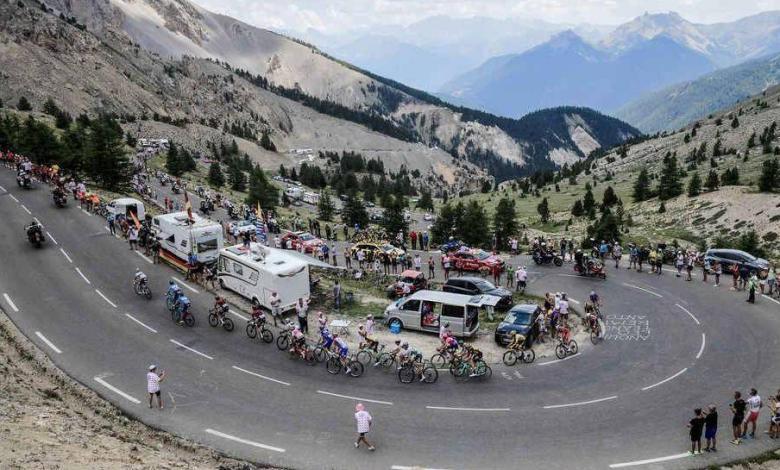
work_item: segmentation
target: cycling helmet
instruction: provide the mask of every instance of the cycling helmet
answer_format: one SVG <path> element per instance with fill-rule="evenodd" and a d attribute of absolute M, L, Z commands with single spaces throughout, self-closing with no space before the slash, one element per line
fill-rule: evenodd
<path fill-rule="evenodd" d="M 595 291 L 591 291 L 590 294 L 591 297 L 596 296 L 596 295 Z"/>
<path fill-rule="evenodd" d="M 394 341 L 396 345 L 400 345 L 401 344 L 401 340 L 399 339 L 397 339 Z"/>
<path fill-rule="evenodd" d="M 409 348 L 409 344 L 405 341 L 403 342 L 402 342 L 401 346 L 403 349 L 407 349 Z"/>
<path fill-rule="evenodd" d="M 171 285 L 171 286 L 175 284 L 176 283 L 172 280 L 169 280 L 169 285 Z"/>

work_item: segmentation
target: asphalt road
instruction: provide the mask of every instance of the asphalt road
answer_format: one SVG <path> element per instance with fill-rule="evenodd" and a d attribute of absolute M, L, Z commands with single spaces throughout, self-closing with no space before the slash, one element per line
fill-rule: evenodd
<path fill-rule="evenodd" d="M 572 277 L 568 268 L 534 268 L 530 291 L 564 290 L 581 302 L 594 287 L 604 297 L 610 337 L 598 346 L 581 345 L 581 353 L 566 360 L 513 367 L 496 366 L 488 382 L 455 383 L 445 371 L 435 385 L 400 384 L 395 376 L 371 369 L 360 379 L 329 375 L 323 366 L 310 367 L 271 346 L 247 339 L 240 319 L 233 333 L 208 327 L 205 314 L 213 299 L 206 293 L 186 290 L 199 323 L 192 329 L 172 324 L 162 296 L 170 276 L 179 276 L 165 266 L 153 265 L 109 234 L 102 219 L 81 211 L 71 200 L 64 210 L 54 207 L 48 187 L 23 190 L 16 186 L 12 171 L 0 171 L 0 254 L 0 304 L 16 325 L 66 372 L 143 422 L 219 449 L 237 457 L 289 467 L 349 469 L 414 467 L 459 469 L 496 468 L 606 468 L 640 462 L 639 468 L 694 468 L 745 457 L 775 447 L 765 435 L 769 413 L 762 411 L 759 438 L 737 447 L 728 443 L 732 391 L 757 387 L 765 399 L 780 386 L 780 372 L 775 366 L 780 348 L 776 337 L 780 327 L 780 305 L 764 297 L 755 306 L 744 303 L 745 296 L 695 280 L 689 284 L 669 274 L 660 277 L 612 269 L 606 282 Z M 686 425 L 693 408 L 715 403 L 720 410 L 720 453 L 683 457 L 688 445 Z M 354 405 L 358 399 L 368 407 L 376 424 L 370 436 L 378 451 L 354 450 Z M 156 363 L 170 375 L 163 385 L 166 409 L 148 409 L 145 376 L 148 364 Z M 50 239 L 39 251 L 27 243 L 23 228 L 35 216 L 43 223 Z M 130 283 L 136 266 L 148 273 L 155 297 L 150 301 L 135 295 Z"/>

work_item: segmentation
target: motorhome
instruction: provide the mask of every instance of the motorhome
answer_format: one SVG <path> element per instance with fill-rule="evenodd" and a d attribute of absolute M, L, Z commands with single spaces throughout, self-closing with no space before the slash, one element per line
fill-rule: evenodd
<path fill-rule="evenodd" d="M 399 328 L 438 333 L 441 323 L 449 323 L 453 335 L 459 337 L 469 337 L 475 335 L 479 328 L 479 310 L 486 307 L 488 316 L 492 316 L 492 309 L 499 299 L 493 296 L 483 295 L 472 296 L 431 290 L 422 290 L 394 302 L 385 309 L 384 316 L 386 323 L 391 326 L 397 324 Z"/>
<path fill-rule="evenodd" d="M 320 195 L 318 193 L 312 192 L 304 192 L 303 195 L 303 199 L 302 197 L 303 202 L 313 205 L 317 205 L 318 204 L 320 199 Z"/>
<path fill-rule="evenodd" d="M 295 186 L 290 186 L 285 189 L 285 194 L 291 199 L 301 199 L 303 196 L 304 192 L 302 188 Z"/>
<path fill-rule="evenodd" d="M 134 213 L 136 217 L 139 221 L 143 221 L 145 217 L 145 208 L 142 202 L 133 198 L 119 198 L 108 203 L 106 207 L 107 211 L 115 216 L 121 216 L 125 217 L 129 220 L 132 221 L 131 213 Z"/>
<path fill-rule="evenodd" d="M 191 252 L 195 253 L 199 261 L 208 264 L 216 261 L 224 244 L 223 232 L 220 224 L 192 213 L 193 221 L 189 220 L 187 213 L 183 211 L 155 216 L 152 220 L 152 228 L 155 234 L 160 240 L 162 250 L 186 262 Z"/>
<path fill-rule="evenodd" d="M 250 243 L 250 248 L 245 248 L 242 244 L 220 250 L 217 273 L 221 287 L 233 291 L 252 302 L 270 310 L 270 299 L 272 292 L 276 291 L 281 300 L 282 312 L 293 309 L 299 298 L 308 300 L 310 296 L 309 271 L 309 263 L 282 250 L 268 247 L 258 243 Z"/>

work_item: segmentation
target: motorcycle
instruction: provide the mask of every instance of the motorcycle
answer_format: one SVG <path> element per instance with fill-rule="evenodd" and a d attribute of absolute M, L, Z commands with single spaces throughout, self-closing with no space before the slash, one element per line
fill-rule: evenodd
<path fill-rule="evenodd" d="M 606 279 L 606 270 L 604 264 L 596 259 L 590 258 L 583 261 L 584 269 L 580 264 L 574 263 L 574 269 L 576 273 L 582 276 L 591 277 L 601 277 L 602 279 Z"/>
<path fill-rule="evenodd" d="M 27 235 L 29 242 L 33 244 L 37 248 L 41 248 L 42 244 L 45 240 L 42 230 L 38 224 L 34 226 L 30 226 L 26 228 Z"/>
<path fill-rule="evenodd" d="M 532 256 L 534 261 L 537 265 L 553 263 L 556 266 L 560 267 L 563 263 L 563 259 L 558 255 L 553 253 L 537 250 L 535 250 Z"/>
<path fill-rule="evenodd" d="M 53 200 L 56 207 L 61 208 L 65 207 L 65 206 L 67 202 L 67 198 L 65 194 L 61 192 L 54 192 L 53 195 Z"/>
<path fill-rule="evenodd" d="M 31 189 L 32 185 L 32 181 L 31 176 L 25 172 L 21 172 L 17 174 L 16 180 L 19 187 L 27 189 Z"/>
<path fill-rule="evenodd" d="M 140 296 L 144 296 L 148 299 L 152 299 L 152 293 L 148 285 L 148 281 L 145 279 L 141 279 L 135 278 L 133 281 L 133 287 L 136 294 Z"/>

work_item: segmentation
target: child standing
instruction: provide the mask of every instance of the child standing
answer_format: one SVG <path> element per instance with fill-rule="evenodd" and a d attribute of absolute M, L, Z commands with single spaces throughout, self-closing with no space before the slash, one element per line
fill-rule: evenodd
<path fill-rule="evenodd" d="M 716 445 L 716 439 L 718 415 L 715 405 L 711 404 L 708 411 L 705 416 L 705 432 L 706 446 L 704 450 L 706 452 L 717 452 Z"/>
<path fill-rule="evenodd" d="M 705 424 L 705 419 L 700 408 L 694 410 L 695 416 L 690 421 L 688 425 L 690 429 L 691 447 L 690 454 L 702 454 L 701 445 L 702 432 Z"/>

